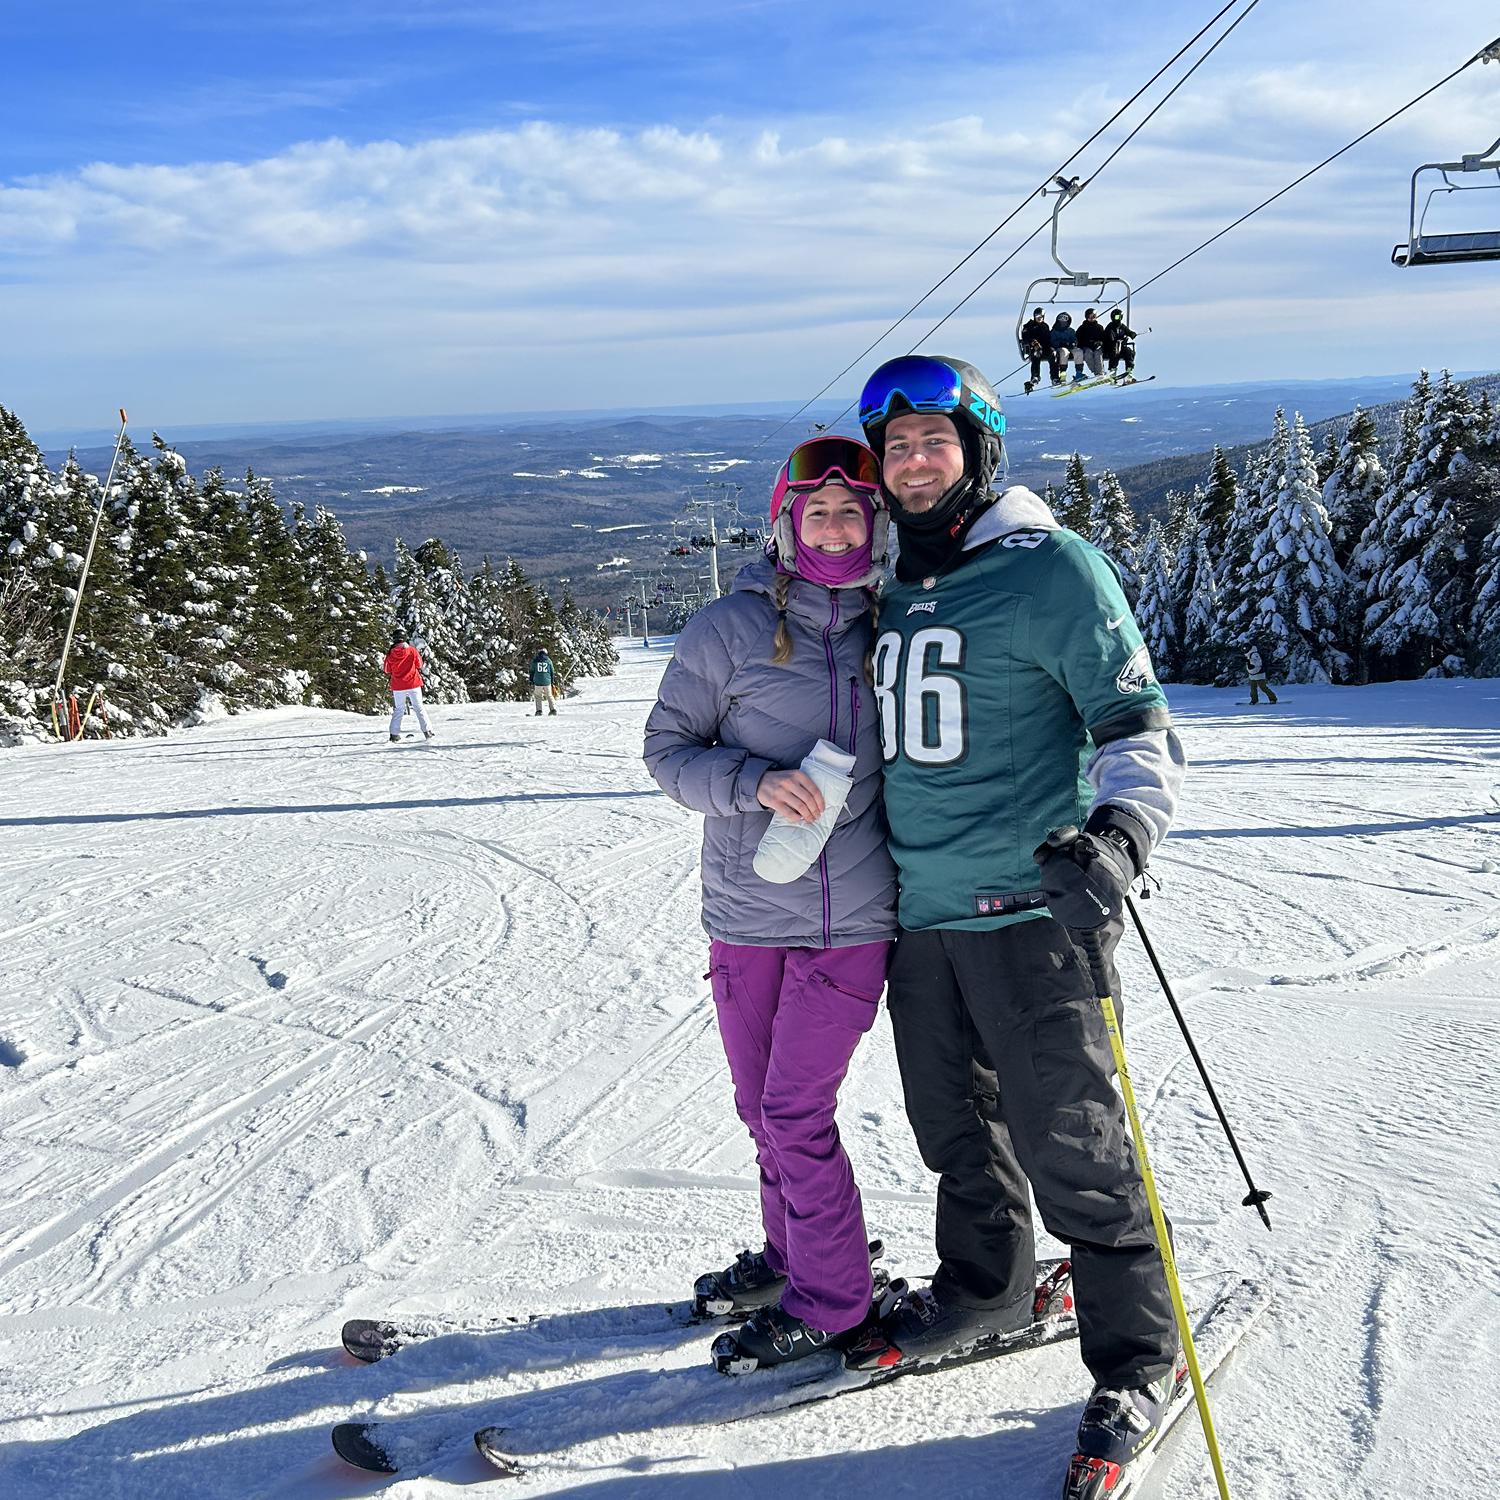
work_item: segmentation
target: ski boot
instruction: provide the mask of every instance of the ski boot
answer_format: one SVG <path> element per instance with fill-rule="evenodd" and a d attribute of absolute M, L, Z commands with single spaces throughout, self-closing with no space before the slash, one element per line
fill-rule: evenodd
<path fill-rule="evenodd" d="M 1172 1373 L 1141 1387 L 1127 1389 L 1096 1386 L 1086 1405 L 1078 1429 L 1076 1450 L 1070 1462 L 1062 1500 L 1103 1500 L 1116 1492 L 1129 1465 L 1147 1451 L 1158 1437 L 1162 1416 L 1186 1383 L 1188 1372 L 1184 1355 L 1179 1350 Z"/>
<path fill-rule="evenodd" d="M 392 734 L 388 737 L 391 743 L 398 743 L 401 737 L 399 734 Z"/>
<path fill-rule="evenodd" d="M 778 1302 L 786 1285 L 786 1275 L 772 1270 L 766 1260 L 764 1250 L 751 1253 L 748 1249 L 739 1253 L 734 1263 L 723 1270 L 707 1273 L 697 1278 L 694 1287 L 693 1316 L 697 1319 L 743 1315 Z M 877 1239 L 868 1242 L 868 1250 L 872 1263 L 884 1254 L 884 1243 Z"/>
<path fill-rule="evenodd" d="M 873 1295 L 869 1313 L 853 1327 L 836 1333 L 818 1329 L 791 1315 L 777 1303 L 755 1310 L 740 1329 L 718 1335 L 711 1348 L 711 1360 L 718 1373 L 726 1375 L 744 1375 L 759 1369 L 793 1361 L 822 1350 L 841 1351 L 852 1348 L 893 1305 L 898 1288 L 904 1293 L 905 1281 L 892 1282 L 882 1267 L 872 1271 Z"/>
<path fill-rule="evenodd" d="M 1031 394 L 1035 389 L 1037 382 L 1029 379 L 1023 382 L 1023 394 Z"/>

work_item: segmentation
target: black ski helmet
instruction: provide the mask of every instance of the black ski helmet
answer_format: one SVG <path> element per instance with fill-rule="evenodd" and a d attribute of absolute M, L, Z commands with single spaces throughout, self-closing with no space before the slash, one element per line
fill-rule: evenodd
<path fill-rule="evenodd" d="M 391 635 L 392 646 L 408 642 L 408 633 L 403 627 L 397 626 L 393 628 Z"/>
<path fill-rule="evenodd" d="M 926 531 L 946 528 L 985 495 L 1004 458 L 1003 438 L 1004 420 L 996 392 L 981 372 L 971 364 L 947 355 L 907 355 L 884 363 L 866 382 L 860 405 L 860 419 L 867 441 L 879 456 L 884 456 L 886 424 L 894 417 L 928 411 L 949 417 L 954 423 L 964 451 L 964 476 L 920 516 L 907 513 L 882 481 L 882 492 L 898 526 Z M 924 379 L 930 382 L 932 402 L 918 386 Z"/>

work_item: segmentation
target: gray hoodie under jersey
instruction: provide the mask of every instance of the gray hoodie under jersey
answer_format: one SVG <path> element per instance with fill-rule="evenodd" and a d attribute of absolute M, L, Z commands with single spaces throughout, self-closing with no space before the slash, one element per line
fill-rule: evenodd
<path fill-rule="evenodd" d="M 794 654 L 785 666 L 771 664 L 776 621 L 773 562 L 759 559 L 741 570 L 729 595 L 696 613 L 681 632 L 646 725 L 644 758 L 651 775 L 671 798 L 705 816 L 702 857 L 703 926 L 714 939 L 753 946 L 842 947 L 894 937 L 896 882 L 881 805 L 881 763 L 878 717 L 863 667 L 872 632 L 865 594 L 859 590 L 831 590 L 793 577 L 786 607 Z M 757 802 L 756 789 L 766 770 L 795 768 L 820 738 L 856 755 L 853 787 L 821 857 L 808 873 L 790 884 L 772 885 L 754 874 L 751 861 L 772 815 Z"/>

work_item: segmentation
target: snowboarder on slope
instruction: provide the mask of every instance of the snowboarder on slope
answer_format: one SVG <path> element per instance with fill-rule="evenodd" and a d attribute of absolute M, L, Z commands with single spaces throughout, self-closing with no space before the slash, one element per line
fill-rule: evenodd
<path fill-rule="evenodd" d="M 1269 703 L 1274 704 L 1278 701 L 1275 694 L 1268 684 L 1266 671 L 1259 647 L 1252 643 L 1247 649 L 1245 658 L 1250 696 L 1249 702 L 1253 705 L 1258 703 L 1258 692 L 1264 692 Z"/>
<path fill-rule="evenodd" d="M 393 707 L 389 736 L 391 742 L 399 742 L 405 713 L 412 711 L 426 740 L 435 737 L 424 711 L 422 692 L 421 655 L 409 642 L 406 630 L 397 626 L 392 633 L 392 644 L 382 663 L 382 669 L 388 679 L 393 698 Z"/>
<path fill-rule="evenodd" d="M 947 357 L 905 356 L 881 365 L 864 386 L 859 420 L 882 461 L 882 489 L 900 540 L 895 580 L 882 591 L 874 662 L 885 762 L 884 797 L 900 884 L 899 925 L 887 996 L 908 1115 L 925 1163 L 938 1174 L 937 1275 L 884 1324 L 890 1339 L 907 1354 L 935 1353 L 1031 1322 L 1035 1264 L 1029 1184 L 1047 1231 L 1071 1247 L 1082 1359 L 1097 1382 L 1079 1427 L 1079 1451 L 1123 1466 L 1153 1432 L 1177 1378 L 1178 1339 L 1163 1268 L 1090 974 L 1072 932 L 1095 929 L 1119 1006 L 1113 951 L 1123 927 L 1124 894 L 1171 823 L 1185 761 L 1115 566 L 1020 486 L 990 490 L 1003 455 L 998 397 L 975 367 Z M 1049 831 L 1071 823 L 1085 830 L 1071 852 L 1040 849 Z"/>
<path fill-rule="evenodd" d="M 680 634 L 646 725 L 644 762 L 671 798 L 705 816 L 701 869 L 712 986 L 738 1114 L 756 1143 L 765 1248 L 718 1275 L 725 1284 L 756 1289 L 785 1285 L 778 1305 L 762 1306 L 735 1335 L 740 1354 L 763 1365 L 801 1358 L 866 1326 L 873 1289 L 860 1195 L 835 1124 L 836 1097 L 856 1044 L 875 1021 L 895 925 L 895 881 L 880 804 L 880 731 L 865 668 L 887 528 L 874 453 L 857 440 L 829 435 L 798 445 L 777 475 L 766 554 L 740 570 L 728 595 L 695 613 Z"/>
<path fill-rule="evenodd" d="M 544 704 L 549 714 L 556 716 L 554 685 L 554 667 L 546 648 L 541 648 L 535 654 L 530 671 L 535 716 L 542 716 Z"/>

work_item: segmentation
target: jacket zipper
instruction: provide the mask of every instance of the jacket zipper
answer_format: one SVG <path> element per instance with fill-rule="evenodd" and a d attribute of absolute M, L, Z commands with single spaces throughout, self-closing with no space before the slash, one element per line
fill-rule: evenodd
<path fill-rule="evenodd" d="M 830 691 L 830 723 L 828 739 L 833 745 L 838 743 L 837 736 L 839 713 L 837 668 L 831 642 L 831 633 L 838 620 L 838 597 L 836 592 L 830 591 L 831 612 L 829 621 L 824 631 L 825 655 L 829 671 Z M 819 855 L 819 865 L 823 915 L 823 947 L 831 946 L 831 894 L 825 848 Z"/>

